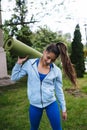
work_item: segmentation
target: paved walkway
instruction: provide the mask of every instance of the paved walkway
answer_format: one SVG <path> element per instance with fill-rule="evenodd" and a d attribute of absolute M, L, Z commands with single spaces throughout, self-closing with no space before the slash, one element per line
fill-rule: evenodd
<path fill-rule="evenodd" d="M 1 78 L 0 79 L 0 86 L 7 86 L 15 83 L 11 81 L 10 76 L 7 77 Z"/>

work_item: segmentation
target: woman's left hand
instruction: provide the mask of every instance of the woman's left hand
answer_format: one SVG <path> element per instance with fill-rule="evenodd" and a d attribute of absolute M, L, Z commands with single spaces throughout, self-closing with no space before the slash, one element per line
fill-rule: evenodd
<path fill-rule="evenodd" d="M 62 116 L 63 120 L 67 120 L 67 112 L 62 112 Z"/>

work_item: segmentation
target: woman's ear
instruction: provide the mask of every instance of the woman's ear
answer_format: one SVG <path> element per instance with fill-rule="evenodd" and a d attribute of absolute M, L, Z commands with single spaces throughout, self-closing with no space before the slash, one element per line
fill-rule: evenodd
<path fill-rule="evenodd" d="M 44 55 L 46 52 L 46 50 L 44 50 L 43 53 Z"/>

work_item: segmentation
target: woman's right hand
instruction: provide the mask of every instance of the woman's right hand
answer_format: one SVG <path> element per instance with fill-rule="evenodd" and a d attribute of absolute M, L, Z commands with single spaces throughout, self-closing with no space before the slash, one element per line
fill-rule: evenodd
<path fill-rule="evenodd" d="M 18 56 L 17 64 L 18 62 L 18 64 L 22 64 L 23 62 L 27 60 L 28 56 L 24 57 L 25 58 L 21 58 Z"/>

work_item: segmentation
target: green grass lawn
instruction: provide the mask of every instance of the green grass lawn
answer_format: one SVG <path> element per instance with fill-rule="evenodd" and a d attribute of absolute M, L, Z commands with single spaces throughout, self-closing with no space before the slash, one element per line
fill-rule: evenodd
<path fill-rule="evenodd" d="M 28 117 L 28 114 L 29 102 L 27 98 L 27 91 L 26 82 L 26 78 L 24 78 L 20 80 L 20 81 L 13 85 L 8 86 L 0 87 L 0 130 L 28 130 L 30 129 L 30 125 Z M 75 94 L 75 95 L 70 93 L 66 91 L 67 88 L 71 88 L 71 86 L 70 82 L 66 79 L 64 77 L 64 89 L 67 106 L 67 109 L 68 117 L 67 121 L 62 121 L 63 129 L 64 130 L 87 130 L 87 75 L 85 75 L 84 78 L 82 78 L 78 79 L 79 87 L 80 85 L 79 91 L 80 89 L 80 94 Z M 51 130 L 50 124 L 46 115 L 45 111 L 44 111 L 42 119 L 40 125 L 40 129 L 38 130 Z"/>

